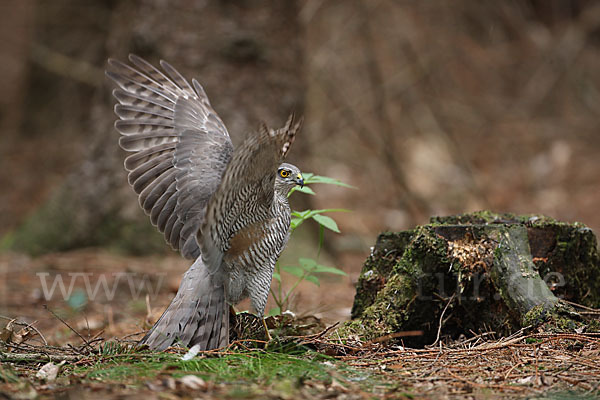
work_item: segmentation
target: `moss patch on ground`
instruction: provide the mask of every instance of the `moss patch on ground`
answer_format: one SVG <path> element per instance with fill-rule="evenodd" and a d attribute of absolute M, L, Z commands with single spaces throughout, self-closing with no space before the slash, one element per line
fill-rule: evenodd
<path fill-rule="evenodd" d="M 389 385 L 369 372 L 350 367 L 332 357 L 297 346 L 286 347 L 284 351 L 267 351 L 261 350 L 216 352 L 184 361 L 179 353 L 157 353 L 133 350 L 118 343 L 108 342 L 103 345 L 98 354 L 82 357 L 79 361 L 63 363 L 57 378 L 49 385 L 43 385 L 43 381 L 35 377 L 36 372 L 47 360 L 40 358 L 13 362 L 0 368 L 0 382 L 2 389 L 9 393 L 20 393 L 27 389 L 37 397 L 67 392 L 76 397 L 86 397 L 85 393 L 102 391 L 124 394 L 130 392 L 145 393 L 152 398 L 161 398 L 169 393 L 188 396 L 192 394 L 221 398 L 333 398 L 344 395 L 348 398 L 361 398 L 363 397 L 347 395 L 357 391 L 373 395 L 389 390 Z"/>

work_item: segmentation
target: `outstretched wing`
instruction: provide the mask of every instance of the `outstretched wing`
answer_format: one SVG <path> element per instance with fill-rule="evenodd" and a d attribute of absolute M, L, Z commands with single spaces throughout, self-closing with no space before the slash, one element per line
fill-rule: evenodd
<path fill-rule="evenodd" d="M 220 185 L 208 203 L 206 217 L 201 228 L 199 242 L 204 263 L 213 274 L 220 267 L 223 256 L 230 246 L 230 241 L 237 233 L 260 222 L 276 217 L 271 214 L 271 206 L 274 199 L 274 186 L 277 170 L 287 153 L 295 137 L 301 126 L 302 120 L 295 122 L 293 113 L 283 128 L 276 130 L 269 129 L 262 123 L 257 135 L 251 136 L 234 151 L 232 158 L 225 171 Z"/>
<path fill-rule="evenodd" d="M 108 60 L 109 70 L 105 73 L 120 87 L 112 92 L 119 103 L 114 108 L 119 118 L 114 125 L 121 134 L 119 144 L 125 150 L 133 153 L 124 160 L 129 182 L 139 197 L 139 203 L 169 244 L 187 258 L 196 259 L 200 253 L 197 234 L 203 222 L 208 200 L 218 187 L 223 173 L 232 156 L 233 148 L 229 135 L 222 121 L 212 107 L 201 85 L 194 79 L 191 84 L 168 63 L 160 61 L 163 72 L 135 55 L 129 55 L 133 67 L 113 59 Z"/>

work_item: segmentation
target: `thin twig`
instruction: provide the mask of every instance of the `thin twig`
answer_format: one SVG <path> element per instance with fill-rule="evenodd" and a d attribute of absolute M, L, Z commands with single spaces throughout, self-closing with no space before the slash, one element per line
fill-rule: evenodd
<path fill-rule="evenodd" d="M 56 318 L 60 321 L 79 337 L 80 337 L 90 350 L 91 352 L 95 352 L 95 350 L 83 336 L 78 332 L 59 316 L 46 305 L 42 306 L 48 311 Z"/>
<path fill-rule="evenodd" d="M 440 340 L 441 330 L 444 323 L 444 320 L 443 320 L 445 313 L 447 310 L 449 306 L 453 301 L 456 295 L 454 292 L 448 301 L 441 314 L 439 320 L 438 329 L 436 339 L 432 345 L 431 344 L 432 347 L 436 346 L 439 342 Z"/>
<path fill-rule="evenodd" d="M 38 322 L 37 320 L 27 325 L 26 328 L 30 328 L 34 330 L 40 337 L 45 345 L 48 345 L 48 343 L 45 338 L 42 334 L 33 324 L 37 323 Z"/>
<path fill-rule="evenodd" d="M 305 336 L 305 338 L 314 339 L 318 339 L 324 336 L 331 330 L 339 325 L 339 322 L 337 322 L 327 327 L 322 331 L 316 334 Z"/>
<path fill-rule="evenodd" d="M 560 300 L 560 301 L 575 307 L 583 309 L 589 311 L 593 313 L 599 313 L 600 315 L 600 309 L 597 309 L 586 306 L 573 302 L 563 299 Z"/>
<path fill-rule="evenodd" d="M 45 338 L 39 330 L 34 326 L 32 325 L 38 322 L 37 320 L 31 323 L 30 324 L 24 321 L 18 321 L 17 319 L 8 317 L 1 315 L 0 314 L 0 318 L 11 321 L 16 324 L 25 326 L 25 328 L 30 328 L 34 330 L 40 337 L 44 343 L 44 345 L 48 345 L 48 344 Z"/>

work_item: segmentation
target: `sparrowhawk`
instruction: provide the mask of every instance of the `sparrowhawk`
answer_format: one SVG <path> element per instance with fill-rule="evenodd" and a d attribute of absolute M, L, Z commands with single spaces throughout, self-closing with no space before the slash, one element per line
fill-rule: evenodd
<path fill-rule="evenodd" d="M 261 123 L 259 130 L 234 149 L 226 127 L 213 109 L 203 88 L 194 78 L 191 84 L 168 63 L 161 61 L 162 71 L 136 55 L 129 55 L 132 66 L 110 58 L 107 74 L 119 87 L 112 92 L 117 101 L 115 112 L 119 118 L 114 125 L 121 135 L 119 143 L 124 150 L 133 153 L 124 160 L 129 182 L 139 197 L 139 203 L 169 244 L 187 258 L 196 260 L 183 277 L 178 292 L 166 310 L 140 343 L 161 351 L 176 342 L 202 350 L 222 347 L 229 342 L 229 306 L 249 297 L 256 314 L 263 317 L 275 264 L 288 239 L 291 216 L 287 196 L 292 187 L 303 184 L 303 178 L 298 168 L 283 161 L 301 125 L 292 114 L 283 128 L 274 130 Z"/>

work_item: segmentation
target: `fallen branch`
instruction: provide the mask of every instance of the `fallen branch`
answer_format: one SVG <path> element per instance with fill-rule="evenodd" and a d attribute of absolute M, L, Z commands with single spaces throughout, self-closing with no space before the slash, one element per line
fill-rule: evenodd
<path fill-rule="evenodd" d="M 25 354 L 13 353 L 8 353 L 0 352 L 0 361 L 5 362 L 33 362 L 37 363 L 45 361 L 78 361 L 85 357 L 84 356 L 74 355 L 66 355 L 56 354 L 56 355 L 45 353 L 29 353 Z"/>

